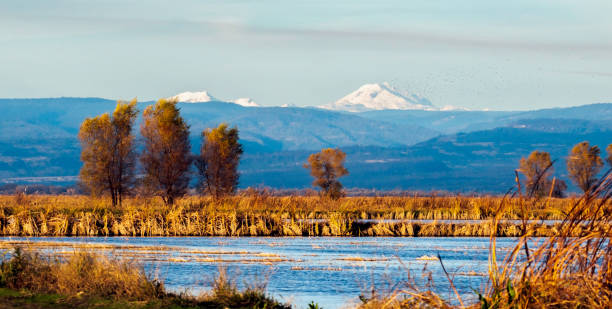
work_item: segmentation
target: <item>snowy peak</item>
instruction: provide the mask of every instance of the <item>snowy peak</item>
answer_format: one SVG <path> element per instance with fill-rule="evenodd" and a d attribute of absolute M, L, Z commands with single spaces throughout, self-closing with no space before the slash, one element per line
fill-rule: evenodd
<path fill-rule="evenodd" d="M 248 107 L 258 107 L 259 105 L 250 98 L 241 98 L 234 100 L 233 103 L 243 106 Z"/>
<path fill-rule="evenodd" d="M 197 103 L 204 102 L 217 101 L 218 100 L 207 91 L 202 91 L 200 92 L 184 92 L 174 96 L 168 99 L 175 100 L 179 101 L 177 102 L 190 103 Z"/>
<path fill-rule="evenodd" d="M 175 100 L 179 102 L 186 103 L 202 103 L 214 101 L 225 102 L 232 103 L 247 107 L 258 107 L 259 105 L 249 98 L 241 98 L 231 101 L 221 100 L 213 96 L 207 91 L 203 91 L 199 92 L 184 92 L 168 98 L 170 100 Z"/>
<path fill-rule="evenodd" d="M 373 110 L 385 110 L 389 109 L 396 110 L 440 110 L 427 99 L 419 95 L 413 94 L 403 91 L 397 89 L 386 82 L 383 83 L 367 84 L 360 87 L 360 88 L 335 102 L 321 107 L 326 109 L 347 111 L 352 112 L 357 112 Z"/>
<path fill-rule="evenodd" d="M 462 107 L 458 107 L 451 105 L 445 105 L 445 106 L 439 109 L 439 111 L 470 111 L 470 109 Z M 482 111 L 487 111 L 485 110 L 484 110 Z"/>

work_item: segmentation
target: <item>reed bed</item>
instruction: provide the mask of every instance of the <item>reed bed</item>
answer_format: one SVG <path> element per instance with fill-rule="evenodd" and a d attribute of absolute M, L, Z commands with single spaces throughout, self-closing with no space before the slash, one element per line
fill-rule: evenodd
<path fill-rule="evenodd" d="M 519 182 L 514 196 L 504 197 L 490 222 L 490 230 L 497 230 L 500 226 L 500 220 L 509 208 L 515 207 L 511 201 L 519 201 L 520 207 L 518 212 L 520 220 L 518 244 L 499 261 L 495 234 L 490 235 L 488 283 L 481 291 L 475 291 L 478 295 L 479 303 L 465 303 L 455 288 L 453 280 L 446 270 L 442 257 L 438 255 L 440 266 L 447 276 L 454 299 L 444 298 L 434 292 L 430 279 L 424 284 L 416 284 L 417 280 L 407 270 L 407 279 L 386 290 L 374 290 L 369 298 L 361 297 L 363 303 L 359 308 L 479 308 L 483 309 L 548 308 L 612 308 L 612 175 L 609 171 L 596 185 L 593 189 L 578 199 L 573 199 L 572 204 L 565 214 L 560 224 L 556 225 L 548 238 L 534 239 L 539 233 L 537 226 L 528 224 L 528 219 L 534 208 L 540 208 L 549 202 L 544 199 L 533 199 L 522 196 Z"/>
<path fill-rule="evenodd" d="M 497 214 L 500 219 L 520 219 L 522 214 L 521 201 L 517 198 L 504 200 L 499 197 L 348 197 L 337 200 L 322 199 L 317 197 L 299 196 L 278 197 L 255 194 L 246 196 L 237 196 L 219 200 L 206 197 L 185 197 L 169 208 L 156 198 L 128 198 L 122 207 L 111 207 L 109 199 L 80 196 L 0 196 L 0 235 L 45 236 L 491 236 L 521 236 L 517 224 L 503 223 L 493 230 L 487 222 L 461 222 L 460 220 L 489 220 Z M 531 220 L 560 220 L 577 199 L 548 199 L 545 204 L 530 208 L 527 218 Z M 550 236 L 556 227 L 537 223 L 533 228 L 538 236 Z M 506 206 L 500 214 L 496 212 L 503 200 Z M 439 222 L 435 220 L 459 220 L 453 223 Z M 426 223 L 408 220 L 434 220 Z M 396 220 L 391 223 L 384 220 Z"/>
<path fill-rule="evenodd" d="M 503 259 L 502 264 L 497 264 L 495 236 L 490 238 L 490 259 L 489 276 L 490 284 L 480 297 L 482 306 L 488 308 L 612 308 L 612 203 L 612 174 L 608 173 L 593 189 L 575 202 L 553 235 L 534 245 L 532 241 L 533 231 L 526 226 L 517 246 Z M 533 204 L 525 201 L 526 213 Z M 499 222 L 497 217 L 492 220 L 493 227 Z"/>
<path fill-rule="evenodd" d="M 144 198 L 140 197 L 126 198 L 122 207 L 112 207 L 109 198 L 95 198 L 87 196 L 61 195 L 0 195 L 0 207 L 6 214 L 13 214 L 20 211 L 29 210 L 68 214 L 78 212 L 99 212 L 119 214 L 128 211 L 136 211 L 144 213 L 166 214 L 175 209 L 196 210 L 217 213 L 247 212 L 258 213 L 273 213 L 282 214 L 287 217 L 326 219 L 332 213 L 342 213 L 353 219 L 402 219 L 477 220 L 490 219 L 494 217 L 502 199 L 507 206 L 501 215 L 501 219 L 519 219 L 523 201 L 516 199 L 506 200 L 497 196 L 471 197 L 467 196 L 441 197 L 432 196 L 428 197 L 346 197 L 335 200 L 321 198 L 314 196 L 272 196 L 264 194 L 248 194 L 216 200 L 210 197 L 188 196 L 177 200 L 174 206 L 165 206 L 160 198 Z M 529 218 L 534 219 L 561 220 L 565 214 L 579 198 L 572 197 L 563 199 L 553 198 L 547 199 L 545 203 L 530 208 Z"/>

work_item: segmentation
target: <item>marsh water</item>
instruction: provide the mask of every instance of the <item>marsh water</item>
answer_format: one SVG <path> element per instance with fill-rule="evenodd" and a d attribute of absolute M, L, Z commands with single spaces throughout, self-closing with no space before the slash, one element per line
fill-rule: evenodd
<path fill-rule="evenodd" d="M 476 296 L 473 289 L 479 290 L 485 285 L 488 262 L 489 238 L 467 237 L 405 238 L 379 237 L 319 237 L 313 238 L 297 237 L 45 237 L 0 237 L 0 243 L 5 249 L 16 244 L 55 254 L 69 254 L 79 247 L 108 255 L 135 260 L 142 264 L 149 273 L 164 280 L 167 288 L 177 291 L 187 291 L 196 294 L 209 289 L 210 283 L 222 266 L 233 275 L 239 286 L 267 283 L 267 292 L 280 300 L 302 309 L 313 300 L 324 308 L 340 308 L 359 303 L 359 295 L 369 296 L 373 287 L 382 292 L 401 287 L 404 282 L 412 282 L 422 287 L 433 282 L 434 289 L 445 297 L 454 298 L 439 260 L 432 258 L 439 254 L 446 269 L 464 300 L 475 300 Z M 516 238 L 497 238 L 498 251 L 505 251 L 516 244 Z"/>

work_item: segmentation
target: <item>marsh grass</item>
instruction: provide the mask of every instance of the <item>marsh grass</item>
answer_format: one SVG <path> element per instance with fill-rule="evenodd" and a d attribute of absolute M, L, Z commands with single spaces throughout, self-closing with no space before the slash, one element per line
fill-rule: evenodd
<path fill-rule="evenodd" d="M 357 307 L 361 309 L 369 309 L 388 308 L 392 309 L 409 308 L 452 308 L 449 302 L 438 294 L 434 292 L 435 288 L 432 271 L 428 269 L 428 264 L 425 264 L 419 276 L 415 276 L 404 263 L 400 260 L 405 278 L 398 282 L 389 277 L 383 278 L 382 283 L 376 284 L 373 282 L 369 285 L 364 286 L 363 291 L 359 298 L 361 302 Z"/>
<path fill-rule="evenodd" d="M 206 197 L 185 197 L 171 207 L 165 206 L 161 200 L 150 198 L 133 198 L 125 200 L 123 208 L 114 208 L 107 199 L 81 196 L 27 196 L 27 202 L 17 203 L 15 196 L 0 196 L 0 235 L 47 236 L 490 236 L 493 230 L 497 236 L 520 236 L 515 224 L 500 224 L 498 229 L 490 229 L 489 223 L 429 223 L 409 222 L 405 220 L 487 220 L 498 214 L 501 219 L 520 219 L 522 213 L 521 200 L 517 198 L 504 200 L 507 205 L 501 213 L 496 212 L 502 197 L 349 197 L 333 200 L 304 196 L 293 196 L 277 197 L 255 194 L 247 196 L 237 196 L 219 200 Z M 545 205 L 537 204 L 530 208 L 527 217 L 531 220 L 559 220 L 568 211 L 577 199 L 548 199 Z M 537 230 L 540 236 L 550 236 L 552 227 L 541 226 Z M 379 222 L 364 222 L 360 220 L 379 220 Z M 394 222 L 384 222 L 384 220 L 403 220 Z"/>
<path fill-rule="evenodd" d="M 79 251 L 64 258 L 40 255 L 39 253 L 29 252 L 17 247 L 8 259 L 3 260 L 0 266 L 0 287 L 5 287 L 17 290 L 23 289 L 41 293 L 53 293 L 69 295 L 85 294 L 89 296 L 135 300 L 146 300 L 162 296 L 164 292 L 163 284 L 157 280 L 150 279 L 140 267 L 125 260 L 121 261 L 107 258 L 83 251 Z"/>
<path fill-rule="evenodd" d="M 217 275 L 212 280 L 211 291 L 198 296 L 197 300 L 201 304 L 214 304 L 224 308 L 290 308 L 290 306 L 279 302 L 266 294 L 268 278 L 250 278 L 250 280 L 243 278 L 245 288 L 239 291 L 237 279 L 242 276 L 238 274 L 232 274 L 224 267 L 219 267 Z"/>
<path fill-rule="evenodd" d="M 561 224 L 557 228 L 556 233 L 533 247 L 532 243 L 533 231 L 526 227 L 517 245 L 503 260 L 501 264 L 497 263 L 495 237 L 491 237 L 489 280 L 490 284 L 486 291 L 480 295 L 482 306 L 488 308 L 610 308 L 612 301 L 612 202 L 612 174 L 608 173 L 595 187 L 574 203 Z M 524 207 L 527 212 L 532 204 L 525 201 Z M 498 218 L 494 218 L 491 225 L 497 224 Z"/>
<path fill-rule="evenodd" d="M 59 299 L 67 300 L 62 307 L 66 305 L 73 307 L 89 307 L 93 300 L 107 302 L 101 307 L 165 308 L 291 308 L 266 295 L 266 280 L 255 281 L 242 290 L 237 288 L 236 279 L 228 275 L 225 269 L 220 269 L 219 274 L 212 280 L 211 291 L 198 296 L 192 296 L 185 293 L 177 294 L 168 292 L 161 281 L 151 278 L 139 265 L 124 259 L 115 259 L 85 251 L 76 251 L 66 256 L 46 256 L 16 247 L 13 252 L 5 256 L 0 265 L 0 299 L 8 302 L 26 292 L 39 298 L 35 305 L 45 304 L 41 298 L 52 297 L 55 305 Z"/>
<path fill-rule="evenodd" d="M 572 200 L 572 205 L 565 210 L 562 222 L 547 232 L 553 233 L 542 239 L 535 239 L 541 228 L 528 222 L 534 208 L 540 208 L 549 204 L 550 200 L 529 198 L 522 195 L 519 182 L 515 192 L 499 200 L 495 215 L 490 221 L 490 230 L 497 230 L 500 226 L 500 221 L 510 209 L 515 208 L 514 200 L 519 202 L 517 213 L 522 223 L 518 225 L 518 241 L 516 246 L 509 251 L 503 259 L 499 260 L 495 234 L 490 234 L 488 284 L 480 291 L 473 291 L 478 294 L 479 303 L 465 304 L 461 296 L 453 289 L 454 297 L 444 298 L 434 292 L 432 283 L 428 280 L 426 284 L 417 284 L 407 269 L 407 279 L 395 284 L 390 288 L 372 291 L 370 299 L 362 297 L 362 308 L 450 308 L 465 307 L 486 309 L 525 308 L 612 308 L 612 175 L 609 171 L 593 189 L 581 197 Z M 452 290 L 454 286 L 452 277 L 444 267 L 443 261 L 438 254 L 440 265 L 447 277 Z"/>

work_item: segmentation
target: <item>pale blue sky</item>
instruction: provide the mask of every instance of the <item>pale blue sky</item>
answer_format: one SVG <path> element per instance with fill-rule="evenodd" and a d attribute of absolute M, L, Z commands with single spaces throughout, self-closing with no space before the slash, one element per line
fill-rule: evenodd
<path fill-rule="evenodd" d="M 567 106 L 612 101 L 612 1 L 517 0 L 513 1 L 472 0 L 374 1 L 289 1 L 203 1 L 65 0 L 47 1 L 0 0 L 0 97 L 94 96 L 117 99 L 137 97 L 142 100 L 171 96 L 179 92 L 205 90 L 222 99 L 250 97 L 261 105 L 322 105 L 336 100 L 366 83 L 387 81 L 396 86 L 425 96 L 438 106 L 452 105 L 478 109 L 487 108 L 501 110 Z"/>

